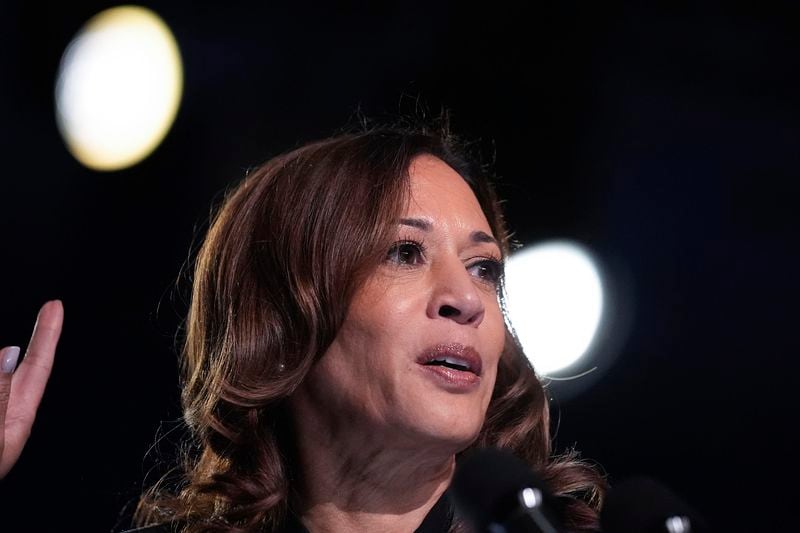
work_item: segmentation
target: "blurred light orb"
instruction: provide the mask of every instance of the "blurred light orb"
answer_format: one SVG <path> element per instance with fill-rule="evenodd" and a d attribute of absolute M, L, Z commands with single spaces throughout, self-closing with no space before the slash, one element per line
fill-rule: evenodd
<path fill-rule="evenodd" d="M 57 124 L 69 150 L 81 163 L 92 169 L 107 171 L 126 168 L 144 159 L 161 143 L 175 119 L 183 90 L 183 69 L 178 45 L 169 28 L 161 18 L 150 10 L 136 6 L 120 6 L 103 11 L 89 20 L 68 46 L 61 60 L 55 91 Z"/>
<path fill-rule="evenodd" d="M 573 365 L 586 354 L 597 332 L 603 310 L 603 287 L 596 262 L 585 248 L 576 243 L 568 241 L 550 241 L 525 248 L 509 257 L 506 267 L 506 278 L 507 308 L 509 318 L 527 355 L 539 375 L 550 375 Z"/>

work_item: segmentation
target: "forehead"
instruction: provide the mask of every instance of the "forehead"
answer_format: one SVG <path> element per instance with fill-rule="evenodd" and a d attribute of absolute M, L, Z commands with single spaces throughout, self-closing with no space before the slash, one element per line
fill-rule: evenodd
<path fill-rule="evenodd" d="M 412 160 L 409 170 L 411 197 L 404 215 L 430 219 L 433 224 L 462 227 L 470 230 L 481 230 L 491 235 L 491 229 L 476 197 L 467 183 L 457 172 L 439 158 L 423 153 Z"/>

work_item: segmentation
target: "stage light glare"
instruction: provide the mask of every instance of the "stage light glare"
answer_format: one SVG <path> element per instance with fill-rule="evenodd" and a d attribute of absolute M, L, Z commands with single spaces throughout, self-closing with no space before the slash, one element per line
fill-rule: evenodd
<path fill-rule="evenodd" d="M 525 248 L 511 255 L 506 266 L 507 308 L 510 320 L 526 353 L 539 375 L 551 375 L 576 364 L 587 352 L 597 332 L 603 310 L 603 287 L 597 266 L 588 250 L 579 244 L 568 241 L 550 241 Z"/>
<path fill-rule="evenodd" d="M 147 157 L 162 141 L 174 121 L 180 102 L 183 86 L 183 71 L 179 49 L 174 37 L 164 21 L 150 10 L 136 6 L 120 6 L 103 11 L 90 19 L 68 46 L 62 58 L 55 89 L 56 116 L 59 129 L 70 152 L 82 163 L 91 169 L 107 171 L 129 167 Z"/>

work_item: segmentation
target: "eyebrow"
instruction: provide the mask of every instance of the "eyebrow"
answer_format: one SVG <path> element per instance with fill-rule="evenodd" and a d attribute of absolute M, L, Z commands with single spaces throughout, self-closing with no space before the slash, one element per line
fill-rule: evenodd
<path fill-rule="evenodd" d="M 429 233 L 432 229 L 432 224 L 427 220 L 415 218 L 402 218 L 399 222 L 400 224 L 416 228 Z M 477 230 L 470 233 L 470 241 L 477 243 L 487 243 L 494 244 L 499 247 L 500 246 L 497 240 L 492 236 L 483 231 Z"/>

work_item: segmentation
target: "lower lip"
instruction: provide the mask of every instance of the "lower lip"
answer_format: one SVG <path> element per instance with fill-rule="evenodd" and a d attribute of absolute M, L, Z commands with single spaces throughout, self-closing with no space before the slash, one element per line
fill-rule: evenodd
<path fill-rule="evenodd" d="M 458 370 L 444 366 L 434 365 L 420 365 L 421 369 L 439 385 L 448 390 L 454 392 L 467 392 L 476 388 L 480 383 L 481 378 L 472 372 Z"/>

